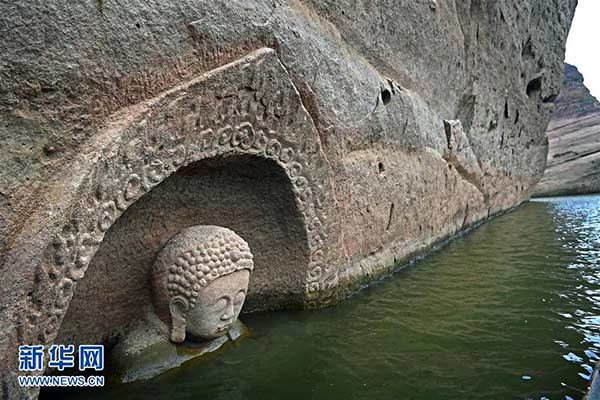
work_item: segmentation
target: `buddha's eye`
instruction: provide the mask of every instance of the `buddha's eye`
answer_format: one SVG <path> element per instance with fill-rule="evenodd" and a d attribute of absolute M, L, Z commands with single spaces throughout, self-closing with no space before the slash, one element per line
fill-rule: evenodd
<path fill-rule="evenodd" d="M 234 304 L 237 306 L 241 305 L 244 302 L 245 298 L 245 292 L 243 291 L 239 291 L 234 300 Z"/>
<path fill-rule="evenodd" d="M 222 297 L 214 303 L 214 309 L 217 310 L 224 310 L 227 306 L 227 299 L 223 297 Z"/>

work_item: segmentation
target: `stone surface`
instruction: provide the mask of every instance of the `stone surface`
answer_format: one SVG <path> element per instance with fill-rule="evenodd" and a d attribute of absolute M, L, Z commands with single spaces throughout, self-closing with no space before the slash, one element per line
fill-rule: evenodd
<path fill-rule="evenodd" d="M 596 363 L 590 382 L 587 392 L 583 398 L 583 400 L 600 400 L 600 364 Z"/>
<path fill-rule="evenodd" d="M 592 96 L 584 84 L 584 76 L 573 66 L 566 63 L 564 81 L 561 93 L 556 100 L 556 107 L 548 127 L 549 149 L 546 172 L 534 192 L 534 196 L 549 196 L 583 194 L 595 193 L 600 192 L 600 102 Z"/>
<path fill-rule="evenodd" d="M 440 241 L 526 200 L 543 172 L 547 151 L 545 132 L 550 108 L 561 84 L 565 42 L 576 0 L 536 0 L 398 1 L 390 4 L 368 1 L 331 0 L 215 1 L 190 0 L 153 2 L 86 1 L 67 4 L 18 0 L 1 4 L 0 81 L 0 265 L 3 281 L 0 285 L 0 362 L 3 397 L 36 396 L 15 386 L 17 344 L 24 343 L 119 341 L 137 322 L 127 318 L 133 309 L 141 316 L 148 304 L 150 267 L 162 245 L 176 232 L 194 225 L 220 225 L 234 230 L 248 242 L 256 259 L 244 311 L 323 306 L 337 302 L 355 288 Z"/>
<path fill-rule="evenodd" d="M 232 230 L 218 226 L 204 225 L 188 227 L 171 237 L 158 254 L 154 264 L 152 277 L 154 292 L 154 305 L 159 317 L 171 326 L 170 339 L 174 342 L 183 342 L 188 335 L 199 339 L 214 339 L 224 335 L 237 319 L 244 303 L 247 293 L 250 274 L 254 268 L 253 257 L 247 243 Z"/>
<path fill-rule="evenodd" d="M 108 372 L 110 383 L 127 383 L 151 378 L 178 367 L 191 360 L 214 352 L 220 349 L 229 342 L 233 342 L 247 334 L 249 330 L 237 319 L 231 327 L 226 335 L 209 341 L 197 343 L 185 343 L 176 345 L 166 340 L 162 334 L 143 325 L 129 332 L 117 345 L 112 351 L 108 362 L 110 370 Z"/>

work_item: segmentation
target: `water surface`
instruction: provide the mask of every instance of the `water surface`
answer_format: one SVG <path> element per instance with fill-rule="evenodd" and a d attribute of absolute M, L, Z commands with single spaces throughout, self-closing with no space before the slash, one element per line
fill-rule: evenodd
<path fill-rule="evenodd" d="M 600 347 L 600 195 L 529 202 L 514 212 L 491 221 L 435 253 L 332 308 L 309 312 L 284 312 L 245 316 L 243 320 L 251 329 L 252 335 L 231 348 L 149 381 L 96 390 L 82 389 L 57 393 L 61 398 L 98 399 L 328 399 L 437 399 L 580 399 L 585 389 Z"/>

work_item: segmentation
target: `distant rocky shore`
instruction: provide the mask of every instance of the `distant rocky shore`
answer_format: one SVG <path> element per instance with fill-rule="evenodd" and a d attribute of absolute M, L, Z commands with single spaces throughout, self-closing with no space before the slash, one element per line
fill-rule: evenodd
<path fill-rule="evenodd" d="M 556 109 L 553 114 L 548 128 L 549 150 L 547 168 L 543 178 L 537 187 L 534 196 L 548 196 L 595 193 L 600 191 L 600 102 L 592 95 L 584 84 L 584 78 L 575 66 L 565 64 L 565 78 L 562 91 L 556 101 Z"/>

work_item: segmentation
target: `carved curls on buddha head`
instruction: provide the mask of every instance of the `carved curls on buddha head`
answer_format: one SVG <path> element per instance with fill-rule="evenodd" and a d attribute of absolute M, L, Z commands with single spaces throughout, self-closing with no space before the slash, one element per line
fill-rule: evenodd
<path fill-rule="evenodd" d="M 182 231 L 173 236 L 158 254 L 153 270 L 154 299 L 156 311 L 165 322 L 170 319 L 171 324 L 170 339 L 174 342 L 183 342 L 187 336 L 200 339 L 213 339 L 225 334 L 238 317 L 246 296 L 250 274 L 254 267 L 252 254 L 246 241 L 231 230 L 216 226 L 193 226 Z"/>

